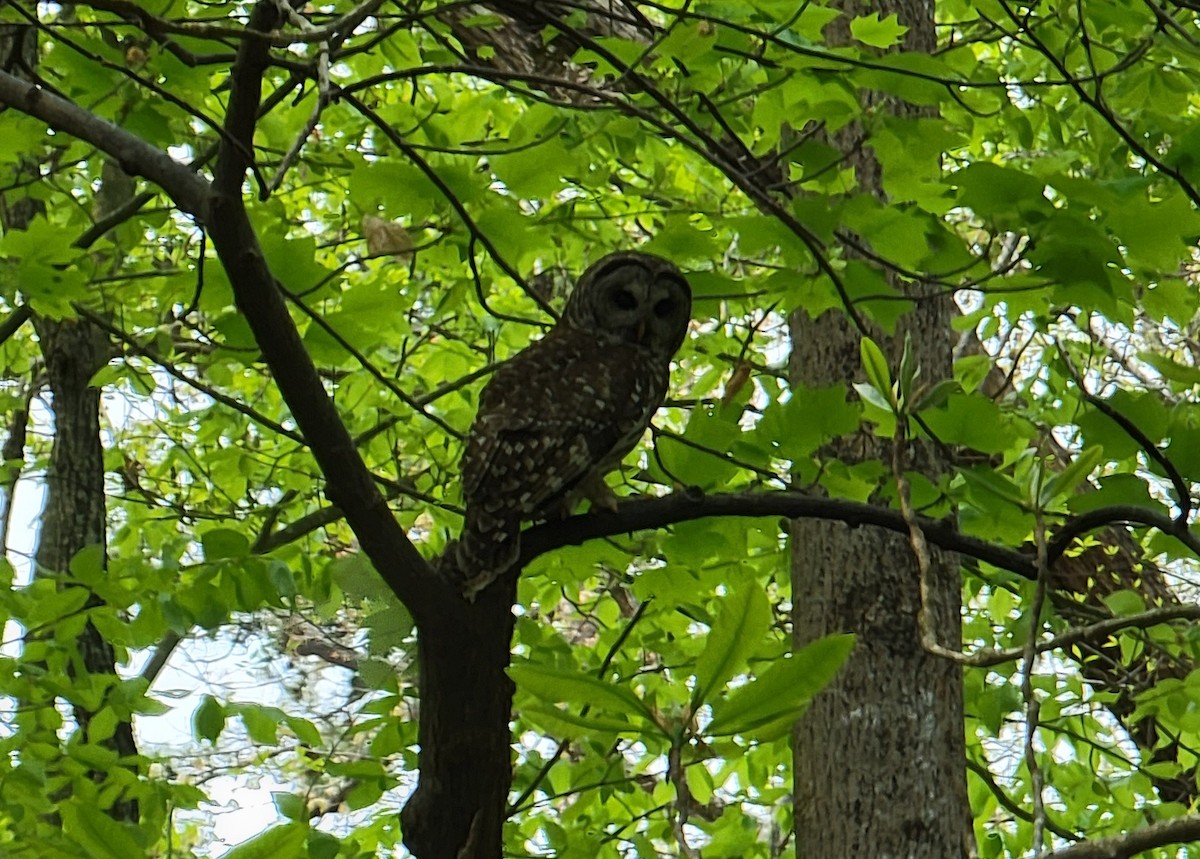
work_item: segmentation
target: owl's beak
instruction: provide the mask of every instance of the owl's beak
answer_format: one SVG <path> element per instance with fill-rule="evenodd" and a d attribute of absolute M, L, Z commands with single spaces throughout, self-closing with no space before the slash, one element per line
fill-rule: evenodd
<path fill-rule="evenodd" d="M 635 330 L 636 343 L 642 343 L 646 329 L 646 320 L 642 320 L 637 323 Z"/>

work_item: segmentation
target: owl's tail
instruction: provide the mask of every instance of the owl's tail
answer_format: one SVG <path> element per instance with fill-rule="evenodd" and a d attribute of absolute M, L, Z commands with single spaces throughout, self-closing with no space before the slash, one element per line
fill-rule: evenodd
<path fill-rule="evenodd" d="M 457 571 L 464 580 L 463 593 L 469 599 L 505 573 L 518 560 L 520 549 L 520 521 L 492 515 L 486 511 L 473 510 L 469 508 L 466 515 L 463 531 L 454 551 L 454 560 Z"/>

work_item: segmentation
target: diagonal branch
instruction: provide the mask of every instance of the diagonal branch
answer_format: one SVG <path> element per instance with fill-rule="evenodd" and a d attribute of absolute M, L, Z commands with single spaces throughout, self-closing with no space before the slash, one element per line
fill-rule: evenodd
<path fill-rule="evenodd" d="M 18 332 L 26 321 L 30 319 L 32 314 L 30 307 L 26 304 L 22 304 L 12 311 L 7 318 L 0 322 L 0 344 L 4 343 Z"/>
<path fill-rule="evenodd" d="M 209 185 L 188 166 L 173 159 L 167 153 L 72 102 L 0 70 L 0 102 L 47 123 L 54 130 L 67 133 L 91 144 L 114 158 L 125 173 L 143 177 L 161 186 L 180 208 L 203 221 L 207 221 Z"/>
<path fill-rule="evenodd" d="M 1062 342 L 1055 344 L 1068 373 L 1084 400 L 1114 422 L 1133 440 L 1140 446 L 1147 456 L 1162 468 L 1174 488 L 1180 510 L 1175 520 L 1185 531 L 1192 509 L 1191 489 L 1180 471 L 1167 455 L 1131 420 L 1104 399 L 1088 390 L 1085 381 L 1068 356 Z"/>
<path fill-rule="evenodd" d="M 248 166 L 243 150 L 251 146 L 260 99 L 262 75 L 269 62 L 269 47 L 249 39 L 241 44 L 233 72 L 225 129 L 240 146 L 222 144 L 216 165 L 208 226 L 214 247 L 231 282 L 238 308 L 243 312 L 278 386 L 326 479 L 328 498 L 342 510 L 379 574 L 420 623 L 453 588 L 436 574 L 407 537 L 374 482 L 321 381 L 286 306 L 282 293 L 265 259 L 244 205 L 241 186 Z M 272 2 L 260 2 L 254 9 L 248 27 L 266 32 L 278 26 L 279 11 Z"/>

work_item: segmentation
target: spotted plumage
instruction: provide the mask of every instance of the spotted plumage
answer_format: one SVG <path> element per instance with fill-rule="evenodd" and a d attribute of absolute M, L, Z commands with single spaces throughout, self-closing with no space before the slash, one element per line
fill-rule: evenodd
<path fill-rule="evenodd" d="M 650 254 L 626 252 L 608 255 L 585 271 L 571 295 L 558 324 L 544 337 L 502 364 L 483 390 L 461 466 L 466 515 L 463 531 L 454 553 L 455 565 L 465 580 L 464 593 L 470 597 L 501 575 L 518 558 L 520 522 L 547 517 L 572 506 L 578 492 L 607 507 L 614 502 L 602 480 L 636 445 L 666 393 L 671 359 L 683 341 L 690 316 L 690 289 L 676 266 Z"/>

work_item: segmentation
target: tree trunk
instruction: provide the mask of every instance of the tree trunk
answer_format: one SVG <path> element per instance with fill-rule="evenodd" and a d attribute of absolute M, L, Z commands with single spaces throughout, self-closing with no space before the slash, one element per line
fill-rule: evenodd
<path fill-rule="evenodd" d="M 909 541 L 899 536 L 813 521 L 797 521 L 792 525 L 794 641 L 797 647 L 825 634 L 850 631 L 859 636 L 855 651 L 832 685 L 820 694 L 794 731 L 794 779 L 796 856 L 808 859 L 839 859 L 856 856 L 944 859 L 970 854 L 971 821 L 964 776 L 963 694 L 961 669 L 922 650 L 920 575 Z M 802 385 L 845 385 L 862 380 L 859 352 L 860 336 L 843 313 L 834 310 L 813 321 L 802 312 L 792 315 L 792 379 Z M 953 308 L 948 298 L 919 301 L 890 344 L 874 331 L 895 364 L 906 331 L 913 333 L 914 355 L 928 380 L 950 376 L 953 340 L 949 323 Z M 928 621 L 942 646 L 960 648 L 960 579 L 957 558 L 935 552 L 929 578 Z M 847 19 L 859 15 L 896 13 L 907 28 L 905 49 L 929 51 L 935 44 L 931 6 L 903 0 L 890 0 L 881 4 L 841 4 L 848 14 L 827 31 L 832 45 L 847 40 Z M 854 167 L 861 189 L 882 198 L 878 166 L 868 148 L 850 146 L 862 129 L 848 127 L 833 139 Z M 891 443 L 863 432 L 826 453 L 848 463 L 872 459 L 890 462 Z M 942 467 L 936 450 L 912 444 L 908 465 L 935 478 Z M 914 114 L 906 105 L 887 105 L 896 112 Z M 863 93 L 865 101 L 881 103 L 879 94 Z"/>
<path fill-rule="evenodd" d="M 88 322 L 58 321 L 35 317 L 35 326 L 39 336 L 53 398 L 54 440 L 46 482 L 45 503 L 35 564 L 36 571 L 66 571 L 71 560 L 81 549 L 99 545 L 103 559 L 106 542 L 106 516 L 103 457 L 99 423 L 100 391 L 88 384 L 92 376 L 107 363 L 108 344 L 104 335 Z M 77 640 L 84 670 L 90 674 L 117 674 L 114 650 L 89 621 Z M 104 743 L 124 758 L 138 754 L 130 721 L 119 722 L 113 736 Z M 114 818 L 137 821 L 138 809 L 135 799 L 118 800 L 109 810 Z M 93 712 L 75 703 L 72 709 L 80 731 L 86 732 Z M 99 606 L 99 598 L 92 596 L 88 606 Z M 106 775 L 97 771 L 93 777 L 101 781 Z"/>
<path fill-rule="evenodd" d="M 106 541 L 106 502 L 104 482 L 103 449 L 100 436 L 100 390 L 88 385 L 93 375 L 107 363 L 110 350 L 106 336 L 88 322 L 32 317 L 39 339 L 52 398 L 54 438 L 45 487 L 45 504 L 41 518 L 40 536 L 34 559 L 35 573 L 67 571 L 72 558 L 85 547 L 100 546 L 103 564 Z M 0 28 L 0 64 L 29 77 L 37 61 L 36 31 L 26 27 Z M 77 639 L 83 670 L 90 674 L 116 674 L 116 661 L 113 649 L 90 621 Z M 21 198 L 0 204 L 0 219 L 5 230 L 26 229 L 34 218 L 44 214 L 44 205 L 34 198 Z M 116 167 L 105 166 L 102 201 L 98 201 L 96 215 L 103 218 L 105 202 L 131 190 L 133 181 Z M 137 751 L 131 723 L 122 721 L 104 744 L 123 757 L 135 756 Z M 115 819 L 137 821 L 138 807 L 135 799 L 120 799 L 108 811 Z M 74 703 L 72 710 L 80 731 L 86 732 L 94 712 Z M 39 167 L 31 158 L 25 169 L 37 176 Z M 100 782 L 106 774 L 94 771 L 91 776 Z M 88 607 L 100 605 L 99 599 L 93 595 Z"/>
<path fill-rule="evenodd" d="M 419 630 L 420 697 L 419 730 L 420 754 L 418 787 L 403 809 L 401 817 L 405 845 L 420 859 L 496 859 L 503 855 L 503 830 L 512 775 L 512 758 L 510 726 L 513 684 L 504 672 L 511 660 L 510 649 L 515 617 L 511 609 L 515 601 L 516 576 L 510 575 L 481 592 L 473 605 L 456 598 L 447 604 L 445 614 L 435 623 L 424 623 Z"/>

